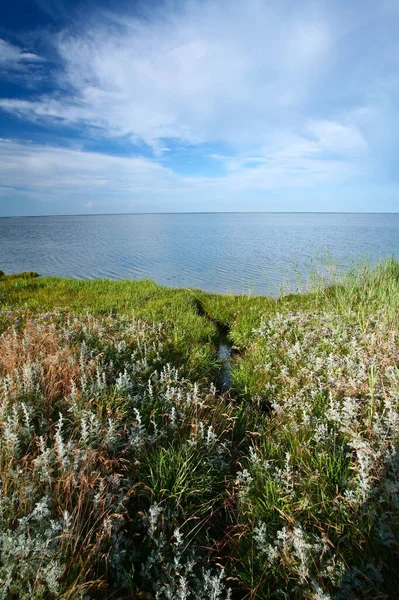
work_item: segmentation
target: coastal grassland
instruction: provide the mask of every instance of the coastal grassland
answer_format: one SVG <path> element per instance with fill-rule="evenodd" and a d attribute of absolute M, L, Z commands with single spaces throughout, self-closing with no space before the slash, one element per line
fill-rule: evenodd
<path fill-rule="evenodd" d="M 399 523 L 399 263 L 392 258 L 373 268 L 364 264 L 344 273 L 329 269 L 314 277 L 307 292 L 277 298 L 207 294 L 196 289 L 172 290 L 148 281 L 88 281 L 36 278 L 31 274 L 0 277 L 0 598 L 68 599 L 123 598 L 223 600 L 227 598 L 389 599 L 397 596 Z M 218 343 L 228 338 L 233 346 L 231 391 L 222 393 L 219 380 Z"/>
<path fill-rule="evenodd" d="M 77 315 L 83 315 L 89 312 L 96 315 L 113 314 L 134 315 L 150 323 L 162 323 L 165 340 L 165 357 L 184 374 L 195 380 L 216 375 L 217 371 L 215 347 L 219 334 L 214 324 L 197 313 L 197 294 L 191 289 L 176 290 L 162 287 L 151 281 L 143 280 L 138 282 L 101 280 L 88 281 L 53 278 L 36 278 L 29 274 L 22 277 L 8 276 L 0 281 L 0 308 L 3 299 L 3 305 L 21 308 L 34 314 L 42 314 L 56 310 Z"/>

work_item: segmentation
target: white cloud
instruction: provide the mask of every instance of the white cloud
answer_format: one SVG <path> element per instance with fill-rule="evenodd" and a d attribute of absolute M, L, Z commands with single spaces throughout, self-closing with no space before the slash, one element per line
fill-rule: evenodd
<path fill-rule="evenodd" d="M 382 69 L 387 57 L 397 67 L 395 33 L 387 33 L 382 4 L 370 3 L 360 18 L 358 8 L 346 3 L 281 0 L 249 0 L 245 3 L 226 0 L 173 0 L 164 2 L 140 19 L 124 14 L 96 14 L 77 27 L 62 31 L 52 41 L 61 65 L 50 72 L 56 92 L 29 98 L 0 98 L 0 108 L 18 116 L 40 122 L 59 122 L 86 129 L 87 137 L 96 127 L 103 139 L 121 137 L 148 144 L 154 149 L 154 161 L 139 157 L 123 158 L 75 150 L 6 142 L 0 144 L 0 179 L 3 185 L 21 188 L 41 201 L 79 197 L 79 208 L 93 202 L 99 210 L 98 197 L 108 198 L 111 211 L 114 197 L 130 206 L 132 196 L 148 210 L 189 209 L 198 198 L 205 206 L 226 207 L 232 193 L 248 198 L 252 193 L 340 184 L 370 178 L 380 157 L 381 173 L 389 162 L 383 149 L 389 147 L 390 155 L 397 156 L 394 124 L 397 120 L 398 79 L 395 72 Z M 219 176 L 185 177 L 164 166 L 179 163 L 175 141 L 188 145 L 207 143 L 206 154 L 218 149 L 213 158 L 219 169 Z M 4 41 L 3 65 L 26 65 L 40 58 Z M 371 28 L 379 19 L 383 26 Z M 397 173 L 396 163 L 391 165 L 392 173 Z"/>
<path fill-rule="evenodd" d="M 355 155 L 364 153 L 368 149 L 368 145 L 362 134 L 355 125 L 347 125 L 334 121 L 321 120 L 312 122 L 308 127 L 309 133 L 314 136 L 320 148 L 326 152 L 342 154 L 345 156 Z"/>
<path fill-rule="evenodd" d="M 215 157 L 221 164 L 221 175 L 212 177 L 182 176 L 152 160 L 139 157 L 119 157 L 73 149 L 22 143 L 10 140 L 0 140 L 0 182 L 9 195 L 13 192 L 44 204 L 49 203 L 68 206 L 72 203 L 85 208 L 107 209 L 162 211 L 200 209 L 221 209 L 229 198 L 236 194 L 242 194 L 244 199 L 241 208 L 245 210 L 247 201 L 253 194 L 274 190 L 296 188 L 310 188 L 320 185 L 335 185 L 349 180 L 354 176 L 363 174 L 368 164 L 362 160 L 350 165 L 342 161 L 319 157 L 319 150 L 310 144 L 300 156 L 296 149 L 302 141 L 294 140 L 294 145 L 253 156 L 245 155 L 238 157 Z"/>
<path fill-rule="evenodd" d="M 268 145 L 264 145 L 257 153 L 242 153 L 231 156 L 213 155 L 214 159 L 223 164 L 227 172 L 231 173 L 230 181 L 239 186 L 246 185 L 256 187 L 260 185 L 267 189 L 286 187 L 313 187 L 320 183 L 342 183 L 354 177 L 365 175 L 370 163 L 367 144 L 359 130 L 355 126 L 329 121 L 312 121 L 304 126 L 302 136 L 283 130 L 274 135 Z M 343 155 L 346 160 L 342 160 Z"/>
<path fill-rule="evenodd" d="M 118 194 L 128 196 L 137 193 L 161 191 L 162 186 L 173 187 L 174 176 L 172 172 L 160 165 L 140 157 L 127 158 L 64 148 L 22 143 L 8 140 L 0 140 L 0 181 L 3 186 L 22 188 L 43 198 L 52 200 L 58 196 L 107 194 L 111 196 Z"/>
<path fill-rule="evenodd" d="M 57 119 L 74 124 L 79 123 L 99 127 L 110 136 L 128 135 L 157 147 L 163 138 L 176 138 L 191 143 L 221 141 L 239 146 L 263 143 L 278 123 L 296 120 L 309 99 L 313 81 L 321 67 L 332 40 L 328 22 L 312 2 L 295 7 L 292 3 L 249 0 L 245 3 L 206 0 L 202 2 L 182 2 L 173 5 L 165 4 L 158 14 L 153 10 L 150 19 L 119 18 L 90 22 L 79 34 L 64 30 L 55 42 L 64 67 L 57 82 L 68 94 L 43 97 L 35 101 L 3 100 L 0 107 L 25 116 Z"/>
<path fill-rule="evenodd" d="M 36 54 L 22 50 L 21 48 L 3 39 L 0 39 L 0 68 L 20 68 L 33 63 L 41 62 L 43 59 Z"/>

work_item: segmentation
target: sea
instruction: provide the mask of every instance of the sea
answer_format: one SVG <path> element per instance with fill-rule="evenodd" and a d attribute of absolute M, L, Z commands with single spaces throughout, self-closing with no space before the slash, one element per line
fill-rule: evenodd
<path fill-rule="evenodd" d="M 42 275 L 87 279 L 101 278 L 120 279 L 150 279 L 166 286 L 199 288 L 211 292 L 226 293 L 275 295 L 302 287 L 312 271 L 333 262 L 340 268 L 348 268 L 358 261 L 367 261 L 374 264 L 380 260 L 393 255 L 399 258 L 399 214 L 316 213 L 185 213 L 181 214 L 136 214 L 0 218 L 0 269 L 7 273 L 32 270 Z"/>

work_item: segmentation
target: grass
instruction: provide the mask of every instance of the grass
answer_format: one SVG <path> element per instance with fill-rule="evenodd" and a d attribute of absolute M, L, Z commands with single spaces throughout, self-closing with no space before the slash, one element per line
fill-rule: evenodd
<path fill-rule="evenodd" d="M 150 281 L 84 281 L 37 277 L 32 273 L 0 277 L 0 598 L 67 599 L 246 599 L 281 598 L 388 599 L 396 597 L 399 510 L 399 263 L 391 258 L 378 266 L 359 265 L 342 274 L 335 266 L 315 273 L 305 292 L 277 298 L 207 294 L 199 290 L 164 288 Z M 218 343 L 227 336 L 233 346 L 232 389 L 225 393 L 219 381 Z"/>

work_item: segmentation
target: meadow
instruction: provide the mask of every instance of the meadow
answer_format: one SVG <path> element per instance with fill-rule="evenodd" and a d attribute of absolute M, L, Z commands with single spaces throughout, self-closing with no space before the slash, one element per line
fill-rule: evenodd
<path fill-rule="evenodd" d="M 301 290 L 274 299 L 248 295 L 215 295 L 192 289 L 168 289 L 150 281 L 87 281 L 37 277 L 32 272 L 0 277 L 0 599 L 102 599 L 213 600 L 242 599 L 389 599 L 398 597 L 399 485 L 399 262 L 392 258 L 373 267 L 360 263 L 344 273 L 333 267 L 322 267 Z M 221 374 L 225 367 L 218 355 L 219 345 L 229 340 L 231 388 L 222 385 Z"/>

